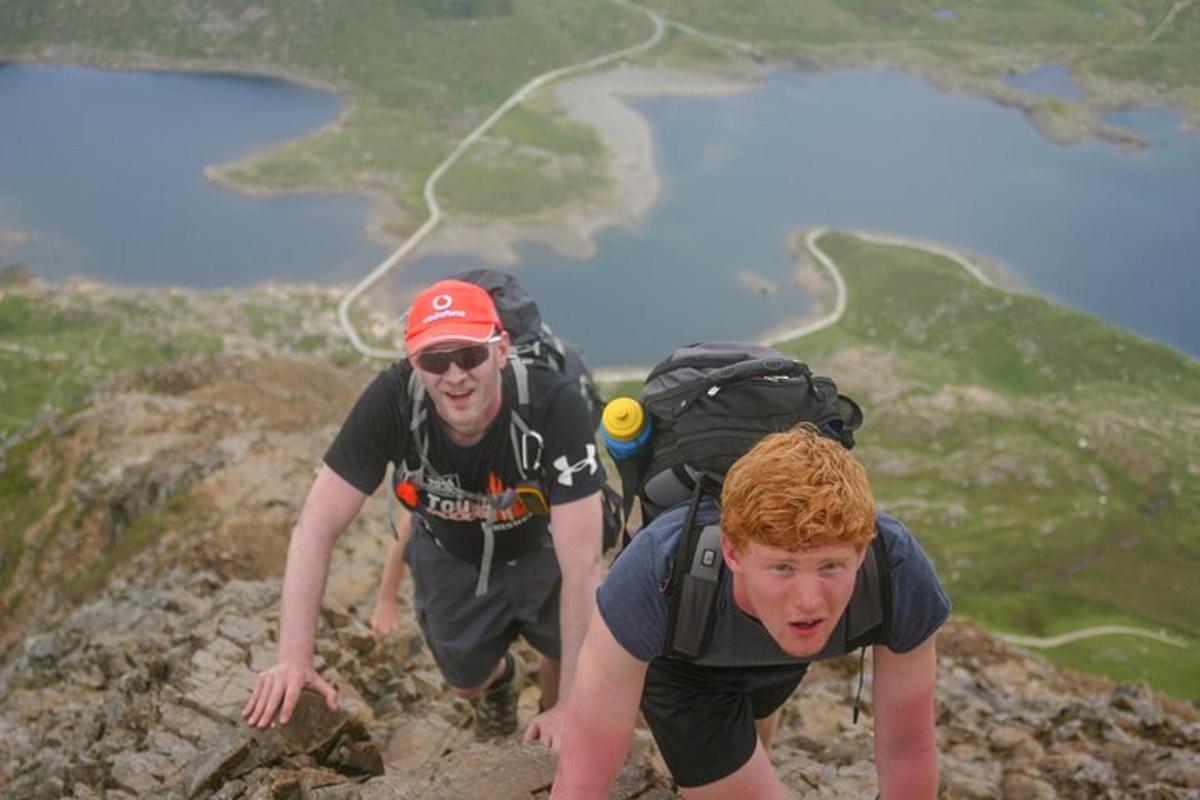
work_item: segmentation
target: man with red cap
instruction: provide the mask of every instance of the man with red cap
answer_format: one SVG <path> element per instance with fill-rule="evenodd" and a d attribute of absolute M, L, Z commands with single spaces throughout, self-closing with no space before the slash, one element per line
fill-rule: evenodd
<path fill-rule="evenodd" d="M 579 647 L 592 613 L 601 557 L 603 468 L 599 465 L 588 408 L 578 390 L 552 369 L 509 358 L 510 344 L 489 292 L 471 283 L 444 279 L 418 295 L 409 310 L 406 334 L 407 359 L 381 372 L 360 397 L 328 451 L 292 533 L 283 588 L 277 665 L 260 673 L 242 716 L 252 727 L 288 722 L 302 688 L 315 690 L 334 708 L 336 692 L 312 666 L 316 623 L 333 544 L 393 465 L 393 491 L 408 511 L 397 522 L 397 543 L 413 576 L 417 618 L 436 663 L 455 694 L 476 703 L 476 732 L 482 736 L 508 735 L 516 730 L 516 702 L 524 675 L 523 663 L 510 647 L 519 634 L 541 654 L 542 711 L 526 728 L 525 737 L 558 748 L 564 703 L 572 688 Z"/>

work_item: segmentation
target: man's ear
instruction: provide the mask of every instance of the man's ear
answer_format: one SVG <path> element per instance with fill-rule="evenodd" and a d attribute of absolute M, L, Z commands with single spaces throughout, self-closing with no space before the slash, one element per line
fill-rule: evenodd
<path fill-rule="evenodd" d="M 497 352 L 501 365 L 506 362 L 511 348 L 511 341 L 507 331 L 501 331 L 500 336 L 500 341 L 497 346 Z"/>
<path fill-rule="evenodd" d="M 855 566 L 855 570 L 860 569 L 865 561 L 868 549 L 873 545 L 869 541 L 858 554 L 857 562 Z"/>
<path fill-rule="evenodd" d="M 738 574 L 742 573 L 744 569 L 740 555 L 737 549 L 728 538 L 723 533 L 721 537 L 721 542 L 723 557 L 725 562 L 733 573 Z"/>

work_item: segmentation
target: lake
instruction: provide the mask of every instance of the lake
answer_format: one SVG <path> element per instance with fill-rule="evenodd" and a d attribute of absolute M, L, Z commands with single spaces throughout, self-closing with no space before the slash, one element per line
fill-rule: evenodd
<path fill-rule="evenodd" d="M 239 76 L 105 71 L 90 69 L 9 64 L 0 66 L 0 241 L 15 231 L 32 237 L 28 243 L 6 250 L 0 263 L 20 262 L 46 279 L 78 274 L 123 285 L 213 287 L 241 286 L 271 279 L 329 281 L 353 280 L 383 259 L 388 251 L 367 239 L 363 231 L 367 204 L 362 198 L 310 195 L 252 198 L 212 186 L 203 179 L 204 166 L 230 162 L 271 144 L 303 135 L 337 118 L 342 105 L 335 96 L 274 79 Z"/>
<path fill-rule="evenodd" d="M 545 317 L 560 334 L 582 345 L 594 366 L 651 362 L 681 343 L 701 338 L 751 338 L 795 316 L 809 306 L 785 251 L 789 233 L 803 226 L 858 228 L 941 241 L 976 251 L 1004 264 L 1021 284 L 1195 355 L 1200 353 L 1198 271 L 1200 264 L 1200 137 L 1182 132 L 1172 111 L 1145 109 L 1113 115 L 1112 121 L 1140 132 L 1149 147 L 1129 154 L 1097 140 L 1065 148 L 1041 138 L 1018 112 L 982 100 L 947 94 L 898 71 L 804 74 L 780 73 L 751 91 L 720 97 L 659 97 L 636 101 L 651 123 L 664 191 L 640 226 L 602 231 L 595 258 L 572 262 L 538 245 L 523 246 L 516 271 L 542 302 Z M 362 236 L 366 203 L 352 198 L 304 195 L 261 200 L 207 186 L 201 170 L 319 126 L 338 114 L 336 98 L 281 82 L 241 77 L 131 73 L 11 65 L 0 69 L 0 112 L 6 123 L 0 150 L 0 228 L 32 230 L 39 238 L 7 255 L 49 278 L 77 272 L 106 281 L 138 285 L 235 286 L 267 279 L 344 281 L 367 274 L 387 254 Z M 464 257 L 428 256 L 406 267 L 399 281 L 418 284 L 479 262 Z"/>
<path fill-rule="evenodd" d="M 517 272 L 542 301 L 545 317 L 560 335 L 582 343 L 591 361 L 600 364 L 646 363 L 662 357 L 674 346 L 699 338 L 754 337 L 807 305 L 784 249 L 788 235 L 801 226 L 856 228 L 940 241 L 980 253 L 1005 265 L 1022 285 L 1195 355 L 1200 354 L 1200 224 L 1200 136 L 1183 132 L 1173 111 L 1144 109 L 1112 115 L 1111 122 L 1137 130 L 1149 146 L 1127 153 L 1101 141 L 1061 147 L 1041 137 L 1019 112 L 983 100 L 947 94 L 899 71 L 804 74 L 780 73 L 752 91 L 719 97 L 658 97 L 634 103 L 651 122 L 664 191 L 642 226 L 602 232 L 595 258 L 572 263 L 538 246 L 525 248 Z M 421 282 L 473 260 L 430 255 L 405 270 L 405 281 Z M 751 272 L 780 287 L 769 297 L 738 275 Z"/>

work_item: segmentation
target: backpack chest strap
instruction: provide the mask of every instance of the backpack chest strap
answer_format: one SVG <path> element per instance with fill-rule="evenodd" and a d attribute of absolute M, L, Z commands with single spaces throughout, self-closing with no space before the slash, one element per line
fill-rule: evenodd
<path fill-rule="evenodd" d="M 522 482 L 540 474 L 543 437 L 526 423 L 530 403 L 529 379 L 527 366 L 518 359 L 514 358 L 509 360 L 513 368 L 517 391 L 516 406 L 510 414 L 510 436 L 517 468 Z M 408 380 L 408 392 L 411 404 L 409 430 L 420 463 L 416 470 L 404 469 L 402 478 L 421 488 L 427 478 L 441 477 L 429 460 L 429 449 L 427 393 L 423 382 L 414 369 Z M 486 516 L 480 523 L 483 536 L 483 545 L 475 594 L 481 596 L 487 593 L 495 549 L 495 525 L 498 509 L 511 507 L 514 495 L 511 490 L 495 497 L 459 489 L 457 494 L 464 499 L 479 501 L 486 505 Z"/>

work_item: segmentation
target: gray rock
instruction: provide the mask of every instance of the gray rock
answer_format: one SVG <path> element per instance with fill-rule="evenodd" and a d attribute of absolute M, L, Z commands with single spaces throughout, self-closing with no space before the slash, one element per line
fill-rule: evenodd
<path fill-rule="evenodd" d="M 999 794 L 999 788 L 995 779 L 984 774 L 979 770 L 964 768 L 965 765 L 959 764 L 957 770 L 954 766 L 943 764 L 941 771 L 941 785 L 939 791 L 939 797 L 949 800 L 994 800 Z"/>
<path fill-rule="evenodd" d="M 384 774 L 383 758 L 378 747 L 369 741 L 356 741 L 348 734 L 342 734 L 324 761 L 339 772 L 350 775 L 380 776 Z"/>
<path fill-rule="evenodd" d="M 83 636 L 77 632 L 68 629 L 60 631 L 54 631 L 34 635 L 25 640 L 23 651 L 23 657 L 29 668 L 43 670 L 55 666 L 58 661 L 76 649 L 83 641 Z"/>
<path fill-rule="evenodd" d="M 195 745 L 200 743 L 214 741 L 221 732 L 234 730 L 233 724 L 219 722 L 207 715 L 173 702 L 166 702 L 160 708 L 160 719 L 164 728 Z"/>
<path fill-rule="evenodd" d="M 1117 709 L 1130 712 L 1137 717 L 1143 726 L 1155 726 L 1161 723 L 1162 715 L 1150 689 L 1144 684 L 1120 684 L 1114 688 L 1110 696 L 1110 704 Z"/>
<path fill-rule="evenodd" d="M 186 688 L 185 701 L 194 708 L 201 708 L 236 722 L 242 708 L 250 695 L 257 675 L 242 664 L 221 660 L 205 649 L 196 653 L 192 660 L 192 670 L 185 682 Z"/>
<path fill-rule="evenodd" d="M 1010 772 L 1005 774 L 1001 787 L 1002 800 L 1055 800 L 1059 796 L 1053 785 L 1038 777 L 1019 772 Z"/>
<path fill-rule="evenodd" d="M 1195 751 L 1174 751 L 1166 758 L 1159 760 L 1155 766 L 1155 774 L 1158 781 L 1185 788 L 1200 795 L 1200 754 Z"/>
<path fill-rule="evenodd" d="M 123 789 L 139 797 L 147 797 L 164 794 L 165 790 L 164 785 L 177 769 L 176 762 L 162 754 L 150 752 L 121 753 L 114 759 L 111 771 L 112 779 Z"/>
<path fill-rule="evenodd" d="M 226 782 L 216 791 L 210 795 L 209 800 L 237 800 L 246 792 L 247 786 L 246 782 L 240 779 L 233 779 Z"/>
<path fill-rule="evenodd" d="M 220 635 L 244 649 L 266 641 L 272 632 L 270 628 L 260 617 L 227 616 L 220 621 L 219 629 Z"/>
<path fill-rule="evenodd" d="M 1006 752 L 1014 749 L 1031 738 L 1028 731 L 1012 726 L 1000 726 L 991 731 L 988 737 L 988 741 L 993 751 Z"/>
<path fill-rule="evenodd" d="M 159 729 L 151 732 L 147 739 L 147 744 L 154 752 L 164 755 L 174 763 L 179 764 L 186 763 L 196 756 L 198 749 L 196 745 L 168 731 Z"/>
<path fill-rule="evenodd" d="M 257 764 L 251 738 L 247 733 L 229 738 L 199 756 L 186 766 L 179 788 L 184 797 L 191 799 L 203 796 L 205 792 L 217 789 L 239 773 L 253 769 Z"/>
<path fill-rule="evenodd" d="M 361 797 L 365 800 L 459 800 L 463 798 L 488 798 L 492 800 L 528 800 L 533 794 L 551 786 L 558 759 L 551 751 L 540 745 L 508 742 L 498 745 L 475 743 L 448 755 L 432 770 L 423 775 L 404 778 L 381 777 L 372 779 L 363 785 Z"/>
<path fill-rule="evenodd" d="M 227 582 L 216 579 L 219 590 L 213 600 L 213 610 L 222 610 L 226 608 L 232 608 L 249 617 L 263 611 L 277 612 L 279 601 L 279 585 L 277 581 L 255 581 L 233 580 Z"/>

